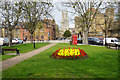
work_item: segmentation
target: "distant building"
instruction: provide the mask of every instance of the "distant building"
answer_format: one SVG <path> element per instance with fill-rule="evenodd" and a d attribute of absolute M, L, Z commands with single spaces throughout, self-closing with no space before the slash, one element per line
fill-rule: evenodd
<path fill-rule="evenodd" d="M 105 29 L 105 17 L 104 17 L 106 14 L 107 18 L 107 27 L 112 27 L 112 25 L 108 26 L 109 22 L 110 24 L 114 23 L 114 8 L 110 8 L 106 9 L 106 12 L 104 13 L 99 12 L 101 11 L 97 11 L 96 15 L 93 21 L 92 20 L 92 24 L 89 30 L 89 35 L 87 36 L 92 37 L 97 37 L 104 38 L 105 33 L 104 33 L 103 29 Z M 82 19 L 80 18 L 82 17 L 75 17 L 75 28 L 77 28 L 77 30 L 82 31 L 82 28 L 79 26 L 82 26 L 82 22 L 77 22 Z M 111 37 L 113 36 L 110 36 L 108 33 L 107 37 Z M 95 10 L 93 7 L 92 11 L 95 12 Z M 108 32 L 110 30 L 107 29 L 106 31 Z"/>
<path fill-rule="evenodd" d="M 2 24 L 0 24 L 0 37 L 8 37 L 8 32 L 7 27 L 6 27 Z"/>
<path fill-rule="evenodd" d="M 55 24 L 55 20 L 53 19 L 54 20 L 44 18 L 44 20 L 42 20 L 41 19 L 40 24 L 43 24 L 38 26 L 37 25 L 36 29 L 34 33 L 34 40 L 40 41 L 41 40 L 55 40 L 56 38 L 56 33 Z M 19 22 L 17 26 L 14 28 L 13 33 L 13 38 L 17 38 L 22 39 L 22 40 L 26 38 L 28 41 L 31 39 L 31 35 L 27 29 L 25 28 L 24 27 L 24 23 L 23 22 Z"/>
<path fill-rule="evenodd" d="M 61 26 L 61 33 L 63 33 L 67 30 L 69 30 L 69 24 L 68 15 L 68 11 L 62 11 L 62 15 Z"/>

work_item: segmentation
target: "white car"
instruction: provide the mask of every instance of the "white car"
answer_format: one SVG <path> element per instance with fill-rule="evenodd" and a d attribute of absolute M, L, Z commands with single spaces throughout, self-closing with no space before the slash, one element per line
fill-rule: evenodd
<path fill-rule="evenodd" d="M 118 45 L 120 45 L 120 44 L 117 38 L 106 38 L 106 43 L 114 43 Z M 103 45 L 105 45 L 105 37 L 103 40 Z"/>
<path fill-rule="evenodd" d="M 18 44 L 22 44 L 23 42 L 23 40 L 19 39 L 12 39 L 12 43 Z"/>
<path fill-rule="evenodd" d="M 0 43 L 3 45 L 7 45 L 8 47 L 9 41 L 8 37 L 3 37 L 5 38 L 0 37 Z"/>

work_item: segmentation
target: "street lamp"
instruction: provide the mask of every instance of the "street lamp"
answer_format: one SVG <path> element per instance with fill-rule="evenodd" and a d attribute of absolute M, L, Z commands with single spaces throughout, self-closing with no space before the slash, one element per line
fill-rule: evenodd
<path fill-rule="evenodd" d="M 105 21 L 105 31 L 104 29 L 105 33 L 105 47 L 107 45 L 106 42 L 106 23 L 107 15 L 104 15 Z"/>

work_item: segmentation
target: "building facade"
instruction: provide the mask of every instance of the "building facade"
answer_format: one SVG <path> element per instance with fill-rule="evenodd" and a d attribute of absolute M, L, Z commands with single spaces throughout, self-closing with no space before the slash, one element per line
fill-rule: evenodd
<path fill-rule="evenodd" d="M 92 20 L 92 24 L 89 30 L 89 35 L 87 36 L 92 37 L 104 38 L 105 36 L 105 31 L 104 31 L 105 29 L 107 33 L 108 33 L 110 28 L 115 26 L 113 26 L 114 20 L 114 9 L 113 8 L 109 8 L 107 9 L 106 9 L 105 13 L 101 13 L 100 11 L 97 11 L 96 15 L 93 21 Z M 75 28 L 76 26 L 77 30 L 82 31 L 82 28 L 80 26 L 82 23 L 77 22 L 80 20 L 80 17 L 75 17 Z M 109 35 L 111 34 L 108 34 L 107 34 L 107 37 L 113 37 Z M 95 10 L 93 7 L 92 11 L 94 12 Z M 106 26 L 105 23 L 105 16 L 106 18 Z"/>
<path fill-rule="evenodd" d="M 0 37 L 8 37 L 8 32 L 7 27 L 6 27 L 1 24 L 0 25 Z"/>
<path fill-rule="evenodd" d="M 34 35 L 33 39 L 38 41 L 43 40 L 55 40 L 56 38 L 56 33 L 55 22 L 54 18 L 53 20 L 44 18 L 45 19 L 40 21 L 40 25 L 37 26 L 34 32 L 33 37 Z M 24 40 L 25 39 L 28 41 L 30 41 L 31 37 L 31 35 L 27 29 L 25 28 L 24 27 L 24 23 L 23 22 L 19 22 L 12 31 L 12 39 L 17 38 Z M 0 32 L 1 30 L 0 34 L 1 32 L 0 37 L 8 37 L 8 31 L 6 27 L 3 27 L 1 24 L 0 28 Z"/>

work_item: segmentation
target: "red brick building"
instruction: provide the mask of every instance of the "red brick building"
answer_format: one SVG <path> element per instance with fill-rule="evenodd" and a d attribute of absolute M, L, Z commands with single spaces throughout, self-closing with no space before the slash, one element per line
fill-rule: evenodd
<path fill-rule="evenodd" d="M 42 25 L 43 24 L 42 26 L 38 26 L 35 31 L 34 34 L 34 40 L 40 41 L 41 40 L 55 40 L 56 38 L 55 22 L 54 18 L 53 20 L 44 18 L 44 20 L 40 21 Z M 31 37 L 31 35 L 28 30 L 24 28 L 24 26 L 22 22 L 19 22 L 18 24 L 13 31 L 13 38 L 18 38 L 24 40 L 25 38 L 29 41 Z"/>

